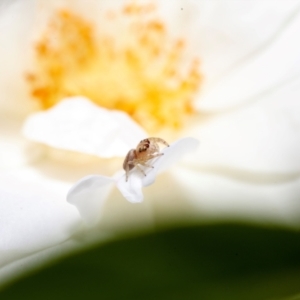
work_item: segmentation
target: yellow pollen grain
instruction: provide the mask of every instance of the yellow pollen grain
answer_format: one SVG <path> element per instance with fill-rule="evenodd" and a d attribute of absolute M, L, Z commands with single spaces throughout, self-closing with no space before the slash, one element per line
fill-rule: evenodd
<path fill-rule="evenodd" d="M 109 12 L 104 21 L 109 23 L 108 28 L 122 24 L 120 30 L 110 32 L 96 26 L 79 16 L 67 10 L 57 11 L 52 17 L 45 31 L 35 45 L 35 66 L 26 76 L 32 96 L 38 100 L 43 108 L 49 108 L 68 96 L 82 95 L 87 97 L 97 104 L 103 107 L 125 111 L 150 133 L 165 128 L 180 128 L 187 116 L 193 113 L 193 99 L 201 81 L 197 60 L 191 60 L 187 68 L 183 66 L 184 40 L 169 38 L 165 24 L 155 14 L 154 5 L 147 5 L 129 4 L 117 12 Z"/>

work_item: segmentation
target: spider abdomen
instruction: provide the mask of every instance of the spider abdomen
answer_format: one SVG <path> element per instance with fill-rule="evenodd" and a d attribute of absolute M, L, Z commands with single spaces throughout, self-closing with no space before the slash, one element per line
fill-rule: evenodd
<path fill-rule="evenodd" d="M 126 172 L 127 167 L 130 171 L 131 170 L 135 167 L 134 160 L 137 158 L 136 151 L 135 149 L 131 149 L 127 154 L 123 163 L 123 168 Z"/>

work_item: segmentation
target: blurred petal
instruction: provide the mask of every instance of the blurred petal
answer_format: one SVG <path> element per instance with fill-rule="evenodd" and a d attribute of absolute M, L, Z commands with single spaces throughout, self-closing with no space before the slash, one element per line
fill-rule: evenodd
<path fill-rule="evenodd" d="M 82 96 L 67 98 L 51 109 L 46 111 L 33 114 L 28 117 L 24 125 L 23 132 L 26 137 L 30 139 L 56 148 L 70 150 L 104 157 L 125 156 L 128 150 L 138 143 L 142 139 L 147 135 L 143 129 L 138 125 L 127 115 L 120 111 L 113 111 L 99 107 Z"/>
<path fill-rule="evenodd" d="M 244 103 L 264 92 L 268 91 L 272 88 L 289 80 L 300 74 L 300 60 L 299 55 L 300 45 L 295 37 L 300 34 L 300 16 L 299 11 L 300 1 L 262 1 L 199 1 L 195 0 L 185 7 L 186 20 L 184 29 L 189 32 L 190 41 L 196 44 L 197 52 L 202 63 L 202 68 L 206 83 L 202 89 L 197 105 L 200 110 L 211 111 L 217 111 Z"/>
<path fill-rule="evenodd" d="M 138 169 L 133 169 L 130 174 L 127 183 L 126 180 L 126 175 L 121 176 L 117 183 L 118 188 L 126 199 L 131 202 L 142 202 L 143 198 L 142 187 L 152 185 L 154 182 L 157 174 L 163 171 L 168 168 L 174 163 L 178 161 L 185 155 L 196 150 L 199 144 L 197 140 L 193 138 L 183 138 L 176 141 L 168 147 L 164 148 L 161 152 L 165 154 L 159 158 L 153 159 L 153 163 L 150 164 L 155 167 L 145 171 L 147 176 L 145 178 Z"/>
<path fill-rule="evenodd" d="M 81 179 L 72 187 L 68 193 L 67 197 L 67 201 L 75 206 L 78 210 L 82 218 L 88 226 L 93 226 L 99 221 L 101 214 L 101 209 L 111 190 L 115 181 L 113 178 L 97 175 L 91 175 Z"/>
<path fill-rule="evenodd" d="M 20 134 L 20 130 L 22 126 L 22 121 L 8 116 L 1 115 L 0 118 L 0 170 L 9 169 L 23 166 L 29 163 L 36 162 L 42 155 L 42 151 L 38 148 L 33 146 L 31 142 L 26 139 Z"/>
<path fill-rule="evenodd" d="M 44 249 L 18 259 L 16 259 L 0 268 L 0 288 L 11 281 L 26 273 L 27 272 L 32 272 L 33 269 L 43 266 L 51 260 L 54 260 L 68 254 L 82 246 L 82 239 L 69 239 L 63 242 L 52 246 L 52 247 Z"/>
<path fill-rule="evenodd" d="M 60 199 L 53 193 L 48 190 L 31 183 L 18 181 L 14 178 L 6 176 L 1 176 L 0 197 L 0 260 L 0 265 L 4 265 L 12 261 L 49 247 L 56 245 L 70 238 L 79 228 L 81 221 L 77 211 L 70 205 L 65 202 L 64 199 Z"/>
<path fill-rule="evenodd" d="M 215 174 L 202 173 L 182 168 L 176 168 L 172 174 L 176 179 L 176 184 L 177 188 L 185 191 L 185 199 L 189 201 L 196 208 L 195 215 L 206 217 L 229 218 L 246 219 L 254 221 L 267 222 L 272 221 L 292 225 L 299 225 L 300 205 L 299 206 L 300 183 L 300 178 L 278 184 L 276 182 L 268 184 L 253 184 L 246 181 L 233 180 L 227 177 L 219 176 Z M 176 194 L 176 189 L 172 192 Z"/>
<path fill-rule="evenodd" d="M 0 63 L 1 67 L 0 78 L 0 110 L 1 114 L 10 114 L 13 116 L 24 116 L 31 112 L 37 108 L 37 103 L 29 97 L 27 86 L 24 79 L 25 71 L 30 67 L 30 54 L 32 34 L 32 30 L 35 26 L 36 1 L 30 0 L 25 1 L 0 1 L 0 45 L 2 45 L 0 49 Z"/>
<path fill-rule="evenodd" d="M 222 166 L 231 169 L 238 169 L 252 172 L 279 173 L 300 173 L 300 167 L 300 80 L 298 79 L 282 88 L 280 88 L 261 100 L 241 109 L 220 115 L 216 115 L 201 123 L 190 133 L 202 139 L 202 146 L 197 153 L 197 158 L 192 159 L 191 164 L 204 167 L 207 166 Z"/>

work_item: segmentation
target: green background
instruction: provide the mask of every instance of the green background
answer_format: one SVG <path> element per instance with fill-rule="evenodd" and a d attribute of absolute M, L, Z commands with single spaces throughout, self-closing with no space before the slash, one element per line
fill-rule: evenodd
<path fill-rule="evenodd" d="M 300 299 L 300 233 L 295 230 L 291 230 L 274 227 L 261 227 L 244 224 L 215 224 L 211 225 L 185 226 L 169 229 L 163 229 L 137 236 L 122 237 L 118 240 L 104 244 L 95 245 L 94 247 L 62 259 L 11 284 L 0 292 L 0 299 L 31 299 L 55 300 L 70 299 L 218 299 L 240 300 L 255 299 Z"/>

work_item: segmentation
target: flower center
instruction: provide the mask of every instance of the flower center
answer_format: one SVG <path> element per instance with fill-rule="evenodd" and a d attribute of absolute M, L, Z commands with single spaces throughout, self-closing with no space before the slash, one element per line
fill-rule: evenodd
<path fill-rule="evenodd" d="M 192 101 L 201 81 L 197 60 L 191 60 L 188 66 L 183 64 L 184 42 L 179 39 L 173 39 L 169 36 L 165 24 L 156 16 L 154 5 L 146 5 L 130 4 L 118 11 L 107 15 L 102 26 L 96 26 L 83 18 L 67 10 L 57 11 L 50 20 L 44 33 L 37 42 L 35 50 L 35 64 L 33 69 L 27 76 L 32 96 L 38 100 L 43 108 L 49 108 L 67 96 L 81 95 L 89 98 L 102 107 L 121 110 L 126 112 L 149 132 L 154 132 L 163 128 L 177 128 L 182 126 L 186 117 L 193 113 Z"/>

